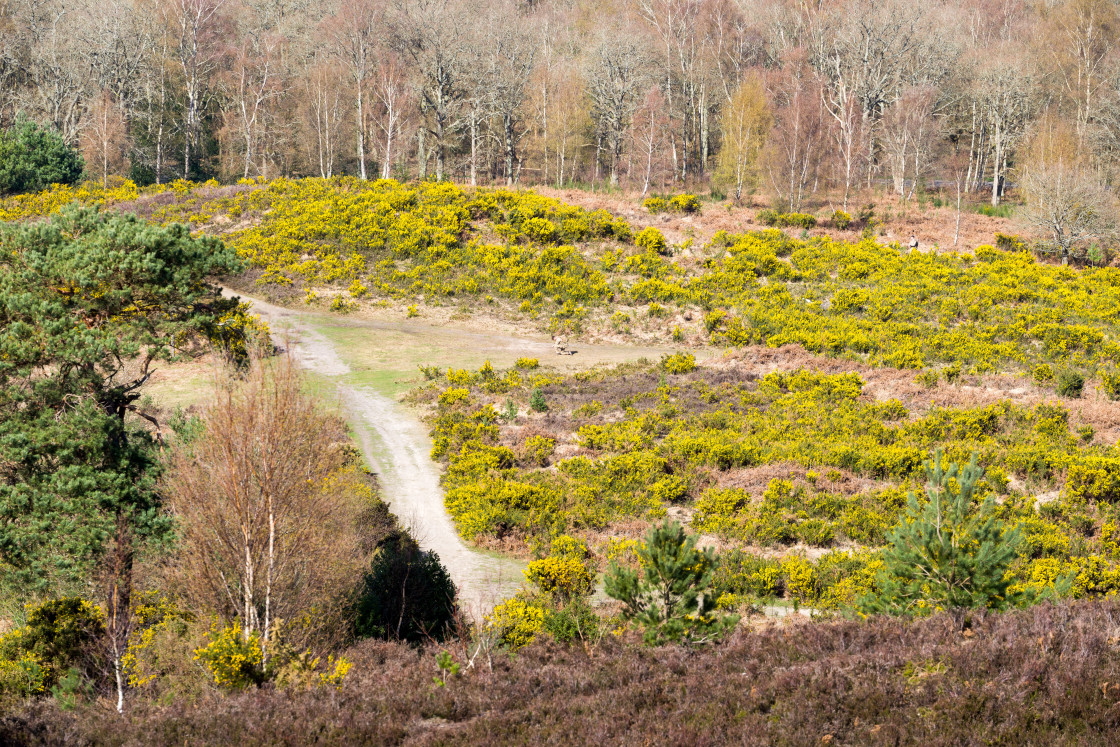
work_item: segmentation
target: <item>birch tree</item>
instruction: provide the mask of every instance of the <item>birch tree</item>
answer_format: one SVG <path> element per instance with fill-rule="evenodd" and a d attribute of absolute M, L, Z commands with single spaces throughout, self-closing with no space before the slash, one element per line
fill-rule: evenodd
<path fill-rule="evenodd" d="M 741 202 L 744 192 L 753 191 L 759 170 L 761 153 L 768 139 L 773 122 L 762 81 L 758 75 L 750 75 L 737 88 L 723 112 L 721 123 L 723 149 L 721 155 L 719 177 L 734 186 L 735 202 Z"/>
<path fill-rule="evenodd" d="M 165 487 L 169 504 L 181 527 L 178 580 L 186 597 L 203 608 L 240 622 L 246 640 L 259 633 L 263 648 L 272 640 L 278 618 L 291 621 L 314 611 L 321 615 L 356 576 L 362 558 L 355 523 L 364 507 L 358 486 L 343 471 L 348 462 L 344 423 L 323 411 L 304 389 L 292 359 L 285 357 L 273 365 L 256 364 L 244 384 L 228 383 L 219 388 L 215 400 L 203 417 L 203 436 L 175 454 Z"/>

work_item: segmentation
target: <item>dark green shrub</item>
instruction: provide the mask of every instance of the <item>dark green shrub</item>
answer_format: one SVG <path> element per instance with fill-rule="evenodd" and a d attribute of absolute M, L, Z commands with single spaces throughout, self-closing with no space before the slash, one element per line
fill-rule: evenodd
<path fill-rule="evenodd" d="M 67 145 L 55 130 L 45 129 L 26 119 L 19 119 L 16 124 L 0 133 L 0 195 L 40 191 L 54 184 L 74 184 L 81 179 L 85 163 L 77 151 Z"/>
<path fill-rule="evenodd" d="M 354 631 L 357 636 L 397 640 L 419 643 L 429 639 L 442 640 L 452 632 L 457 612 L 456 589 L 448 573 L 435 553 L 422 550 L 407 533 L 397 532 L 382 540 L 378 547 L 378 552 L 369 571 L 365 576 L 354 609 Z"/>
<path fill-rule="evenodd" d="M 1058 372 L 1055 378 L 1055 388 L 1057 393 L 1062 396 L 1072 398 L 1080 398 L 1082 394 L 1085 381 L 1085 376 L 1081 372 L 1071 369 L 1065 369 Z"/>
<path fill-rule="evenodd" d="M 538 412 L 542 412 L 547 411 L 548 407 L 542 390 L 538 387 L 533 389 L 530 395 L 529 401 L 529 405 L 532 410 Z"/>

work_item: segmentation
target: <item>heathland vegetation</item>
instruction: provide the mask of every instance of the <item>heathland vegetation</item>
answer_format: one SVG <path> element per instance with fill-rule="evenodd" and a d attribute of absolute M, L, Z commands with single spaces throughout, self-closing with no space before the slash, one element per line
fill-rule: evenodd
<path fill-rule="evenodd" d="M 718 1 L 278 3 L 249 0 L 0 0 L 0 743 L 329 743 L 1107 743 L 1120 727 L 1117 604 L 1120 587 L 1120 274 L 1115 253 L 1120 17 L 1110 2 L 982 3 Z M 374 457 L 409 421 L 408 441 L 455 549 L 525 569 L 516 590 L 491 579 L 488 602 L 452 552 L 441 559 Z M 357 347 L 384 333 L 404 338 L 413 372 Z M 473 358 L 430 343 L 445 340 L 497 341 Z M 369 394 L 362 418 L 385 417 L 387 431 L 364 432 L 353 413 Z M 182 374 L 173 401 L 155 383 Z"/>
<path fill-rule="evenodd" d="M 480 666 L 493 673 L 495 652 L 538 651 L 548 640 L 605 654 L 604 640 L 632 631 L 649 645 L 705 647 L 760 623 L 762 611 L 805 608 L 825 619 L 950 614 L 957 625 L 973 625 L 963 609 L 1002 610 L 1112 596 L 1120 590 L 1120 455 L 1116 451 L 1115 267 L 1052 265 L 1008 234 L 969 253 L 908 252 L 865 234 L 796 236 L 774 227 L 672 243 L 659 230 L 527 191 L 339 178 L 157 187 L 66 185 L 2 200 L 7 386 L 2 580 L 10 629 L 0 640 L 3 694 L 10 706 L 48 701 L 7 726 L 16 730 L 105 698 L 159 730 L 159 702 L 189 709 L 262 687 L 287 704 L 296 693 L 343 692 L 369 637 L 410 642 L 434 658 L 434 688 L 466 688 Z M 220 275 L 258 292 L 333 314 L 411 316 L 451 305 L 529 329 L 626 341 L 658 339 L 679 350 L 661 359 L 564 373 L 525 355 L 511 369 L 422 366 L 408 400 L 427 413 L 434 457 L 445 465 L 446 508 L 467 541 L 529 559 L 524 589 L 472 622 L 458 608 L 447 570 L 393 523 L 340 420 L 310 397 L 289 358 L 270 354 L 266 326 L 209 282 Z M 174 414 L 169 425 L 141 397 L 151 365 L 204 355 L 225 362 L 207 406 Z M 925 654 L 906 665 L 945 671 Z M 93 718 L 72 724 L 100 741 Z M 959 473 L 929 466 L 934 453 Z M 611 606 L 595 596 L 600 576 Z"/>

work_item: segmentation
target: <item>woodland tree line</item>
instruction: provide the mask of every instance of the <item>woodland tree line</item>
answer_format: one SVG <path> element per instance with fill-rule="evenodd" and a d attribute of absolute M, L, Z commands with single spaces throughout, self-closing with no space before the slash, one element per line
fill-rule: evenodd
<path fill-rule="evenodd" d="M 644 190 L 710 183 L 719 191 L 763 189 L 791 210 L 826 188 L 847 200 L 853 191 L 881 179 L 905 197 L 925 182 L 973 193 L 992 189 L 995 205 L 1011 170 L 1029 161 L 1063 164 L 1101 184 L 1113 184 L 1120 133 L 1120 70 L 1118 4 L 1112 0 L 965 0 L 961 2 L 901 0 L 536 0 L 328 0 L 0 0 L 0 125 L 25 117 L 56 128 L 65 140 L 83 150 L 91 177 L 129 176 L 137 181 L 352 174 L 367 178 L 399 176 L 531 184 L 602 183 Z"/>

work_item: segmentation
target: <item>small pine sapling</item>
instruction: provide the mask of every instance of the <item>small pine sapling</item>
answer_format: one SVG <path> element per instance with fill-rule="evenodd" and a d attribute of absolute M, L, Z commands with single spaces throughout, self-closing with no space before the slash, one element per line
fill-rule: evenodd
<path fill-rule="evenodd" d="M 888 544 L 883 553 L 884 565 L 878 580 L 879 591 L 863 598 L 863 611 L 899 615 L 921 615 L 943 610 L 954 611 L 971 608 L 1004 609 L 1037 601 L 1012 587 L 1008 571 L 1016 556 L 1023 537 L 1018 528 L 1008 529 L 995 516 L 990 497 L 978 508 L 973 505 L 976 488 L 984 473 L 975 455 L 963 470 L 953 463 L 943 466 L 940 450 L 931 461 L 926 462 L 928 502 L 920 503 L 916 493 L 911 492 L 906 514 L 888 538 Z"/>
<path fill-rule="evenodd" d="M 651 645 L 672 642 L 702 644 L 716 640 L 737 623 L 738 616 L 717 614 L 711 593 L 715 563 L 714 552 L 709 548 L 702 550 L 696 548 L 697 536 L 689 534 L 676 522 L 667 521 L 650 530 L 637 552 L 642 567 L 641 572 L 612 564 L 605 578 L 605 590 L 607 595 L 624 603 L 623 616 L 640 624 L 644 630 L 644 640 Z"/>

